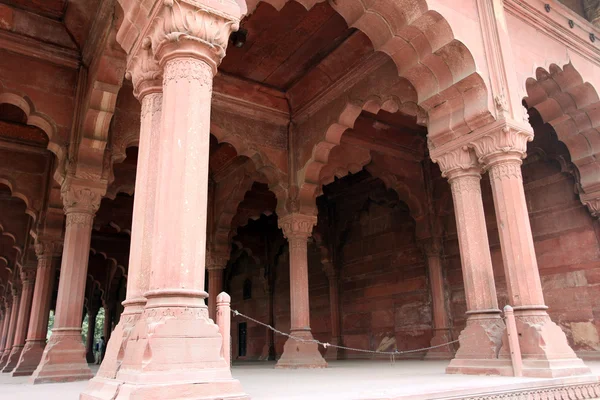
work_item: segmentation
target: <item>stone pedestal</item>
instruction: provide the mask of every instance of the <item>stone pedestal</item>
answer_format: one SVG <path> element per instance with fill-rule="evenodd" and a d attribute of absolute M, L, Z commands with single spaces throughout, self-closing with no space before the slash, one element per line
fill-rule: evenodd
<path fill-rule="evenodd" d="M 313 338 L 310 327 L 310 311 L 308 277 L 307 242 L 318 217 L 298 214 L 289 214 L 279 220 L 279 225 L 289 242 L 290 260 L 290 301 L 291 335 L 303 340 L 299 341 L 290 338 L 286 341 L 282 355 L 276 364 L 276 368 L 322 368 L 327 367 L 327 363 L 320 354 L 317 343 L 312 342 Z"/>
<path fill-rule="evenodd" d="M 481 177 L 478 163 L 473 152 L 462 147 L 437 159 L 443 174 L 450 182 L 455 212 L 467 309 L 467 325 L 459 336 L 460 347 L 445 372 L 449 373 L 482 374 L 494 374 L 511 375 L 512 369 L 509 360 L 498 360 L 498 352 L 501 346 L 501 338 L 505 328 L 498 305 L 481 192 L 480 181 Z"/>
<path fill-rule="evenodd" d="M 208 160 L 210 141 L 210 111 L 212 91 L 212 80 L 225 49 L 230 32 L 239 22 L 239 8 L 234 1 L 219 2 L 225 10 L 237 10 L 237 15 L 231 17 L 226 13 L 213 14 L 209 8 L 200 10 L 187 2 L 166 2 L 160 4 L 157 19 L 150 34 L 159 64 L 164 68 L 162 113 L 160 135 L 160 151 L 157 161 L 157 181 L 151 260 L 151 270 L 145 306 L 124 347 L 123 361 L 111 386 L 89 386 L 80 399 L 215 399 L 248 399 L 238 381 L 232 378 L 229 365 L 222 355 L 222 338 L 218 327 L 209 317 L 205 300 L 208 294 L 204 291 L 207 214 Z"/>
<path fill-rule="evenodd" d="M 559 377 L 589 373 L 589 368 L 578 358 L 570 347 L 563 331 L 550 318 L 546 310 L 530 224 L 523 185 L 521 170 L 521 161 L 526 155 L 527 142 L 533 138 L 532 133 L 516 129 L 507 124 L 491 132 L 474 143 L 477 154 L 489 172 L 494 202 L 510 305 L 514 308 L 515 317 L 523 361 L 523 375 L 539 377 Z M 508 347 L 503 345 L 503 356 L 508 357 Z"/>
<path fill-rule="evenodd" d="M 454 347 L 445 343 L 452 341 L 449 322 L 448 313 L 446 305 L 441 255 L 442 255 L 442 246 L 440 238 L 434 238 L 422 244 L 427 260 L 428 274 L 432 300 L 432 309 L 434 329 L 434 335 L 429 346 L 439 346 L 428 351 L 425 356 L 425 359 L 439 360 L 444 359 L 451 359 L 454 355 Z"/>
<path fill-rule="evenodd" d="M 36 254 L 38 258 L 38 264 L 30 319 L 25 346 L 18 364 L 12 373 L 13 376 L 27 376 L 31 375 L 38 365 L 41 359 L 46 343 L 49 314 L 51 298 L 55 280 L 56 265 L 61 247 L 60 242 L 38 240 L 35 246 Z"/>
<path fill-rule="evenodd" d="M 11 353 L 14 341 L 16 330 L 18 316 L 20 309 L 21 287 L 14 281 L 12 291 L 12 307 L 10 319 L 8 327 L 6 344 L 4 352 L 0 361 L 0 368 L 4 368 L 8 362 L 9 357 Z"/>
<path fill-rule="evenodd" d="M 61 382 L 91 379 L 93 375 L 87 363 L 85 347 L 81 337 L 82 314 L 87 273 L 92 225 L 95 213 L 99 207 L 101 198 L 105 190 L 100 184 L 87 181 L 82 181 L 69 175 L 63 184 L 62 193 L 66 216 L 66 227 L 55 319 L 51 337 L 46 346 L 39 365 L 32 375 L 31 383 Z"/>
<path fill-rule="evenodd" d="M 25 345 L 27 330 L 29 323 L 35 280 L 36 270 L 35 263 L 33 267 L 28 266 L 22 268 L 21 272 L 22 290 L 19 309 L 20 311 L 17 321 L 13 346 L 7 362 L 2 372 L 8 373 L 13 371 L 18 363 Z"/>

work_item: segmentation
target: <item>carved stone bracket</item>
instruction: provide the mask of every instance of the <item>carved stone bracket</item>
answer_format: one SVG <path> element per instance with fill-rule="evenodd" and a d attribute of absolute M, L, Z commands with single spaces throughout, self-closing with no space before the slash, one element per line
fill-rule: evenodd
<path fill-rule="evenodd" d="M 102 197 L 106 192 L 106 183 L 94 181 L 87 181 L 69 177 L 63 183 L 61 190 L 61 194 L 63 201 L 65 213 L 67 214 L 67 226 L 71 223 L 83 223 L 83 217 L 79 218 L 69 218 L 69 214 L 82 215 L 89 215 L 92 219 L 99 207 Z"/>
<path fill-rule="evenodd" d="M 289 214 L 279 219 L 279 226 L 282 230 L 285 237 L 289 239 L 300 238 L 308 239 L 311 236 L 313 228 L 317 222 L 317 217 L 308 215 L 293 213 L 294 214 Z"/>
<path fill-rule="evenodd" d="M 126 78 L 132 80 L 134 91 L 134 95 L 139 99 L 150 93 L 162 91 L 162 71 L 151 49 L 152 42 L 148 36 L 143 40 L 141 49 L 132 58 L 129 64 L 126 74 Z"/>
<path fill-rule="evenodd" d="M 580 194 L 580 198 L 582 202 L 589 210 L 593 217 L 600 218 L 600 192 L 595 192 L 587 194 Z"/>

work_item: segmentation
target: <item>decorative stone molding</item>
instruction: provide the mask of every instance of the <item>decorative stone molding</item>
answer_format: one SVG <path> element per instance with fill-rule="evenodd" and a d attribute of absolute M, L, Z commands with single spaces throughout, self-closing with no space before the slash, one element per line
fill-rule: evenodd
<path fill-rule="evenodd" d="M 475 140 L 469 143 L 469 146 L 475 150 L 478 160 L 488 169 L 493 164 L 506 157 L 522 159 L 526 157 L 527 153 L 527 143 L 533 141 L 533 132 L 522 130 L 521 128 L 513 126 L 507 123 L 501 123 L 490 131 L 482 135 Z"/>
<path fill-rule="evenodd" d="M 239 19 L 204 6 L 185 1 L 163 0 L 163 6 L 155 20 L 150 37 L 154 53 L 162 57 L 166 45 L 176 43 L 183 47 L 186 41 L 204 44 L 207 50 L 204 55 L 213 69 L 213 74 L 216 74 L 216 70 L 225 54 L 230 34 L 239 29 Z"/>
<path fill-rule="evenodd" d="M 56 241 L 46 240 L 42 240 L 38 239 L 34 245 L 34 249 L 38 260 L 44 258 L 50 258 L 60 256 L 62 252 L 62 242 Z M 43 265 L 49 265 L 48 263 Z"/>
<path fill-rule="evenodd" d="M 93 216 L 99 208 L 102 197 L 106 189 L 103 190 L 92 184 L 88 186 L 84 182 L 75 184 L 67 180 L 66 180 L 61 189 L 61 194 L 64 206 L 64 210 L 68 218 L 70 214 L 87 214 L 93 218 Z M 71 223 L 83 223 L 86 218 L 80 217 L 82 218 L 71 218 L 71 222 L 67 217 L 67 226 Z"/>
<path fill-rule="evenodd" d="M 199 82 L 201 86 L 206 88 L 212 93 L 212 88 L 213 74 L 204 61 L 191 58 L 187 58 L 185 59 L 179 59 L 169 60 L 166 64 L 165 68 L 164 85 L 168 85 L 174 81 L 186 80 L 191 83 L 193 81 Z"/>
<path fill-rule="evenodd" d="M 471 170 L 480 171 L 480 166 L 474 152 L 467 146 L 463 146 L 435 156 L 432 153 L 432 161 L 438 164 L 442 172 L 442 176 L 449 178 L 459 172 Z"/>
<path fill-rule="evenodd" d="M 134 91 L 134 95 L 139 99 L 150 93 L 162 90 L 162 72 L 152 51 L 152 43 L 150 38 L 146 37 L 142 42 L 142 47 L 134 57 L 130 60 L 126 74 L 126 78 L 132 80 Z"/>
<path fill-rule="evenodd" d="M 572 399 L 576 400 L 583 399 L 594 399 L 600 397 L 600 383 L 585 383 L 583 384 L 573 384 L 551 385 L 544 387 L 506 391 L 502 393 L 473 395 L 474 396 L 466 396 L 464 395 L 445 397 L 449 400 L 453 399 L 474 400 L 511 400 L 534 399 L 555 400 Z"/>
<path fill-rule="evenodd" d="M 282 230 L 285 237 L 289 239 L 300 238 L 308 239 L 312 234 L 313 227 L 317 224 L 317 217 L 315 216 L 292 213 L 294 214 L 289 214 L 279 219 L 279 226 Z"/>
<path fill-rule="evenodd" d="M 22 281 L 24 285 L 29 283 L 33 283 L 35 281 L 36 273 L 36 269 L 34 268 L 22 268 L 20 272 L 20 276 Z"/>
<path fill-rule="evenodd" d="M 588 194 L 580 194 L 580 199 L 584 205 L 588 208 L 593 217 L 600 218 L 600 193 L 595 192 Z"/>

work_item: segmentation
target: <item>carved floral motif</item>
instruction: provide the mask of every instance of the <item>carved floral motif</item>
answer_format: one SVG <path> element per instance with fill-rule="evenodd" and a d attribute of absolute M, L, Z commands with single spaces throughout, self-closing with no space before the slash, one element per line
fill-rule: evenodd
<path fill-rule="evenodd" d="M 191 58 L 179 58 L 168 61 L 165 66 L 164 86 L 168 85 L 174 81 L 176 82 L 182 80 L 188 81 L 190 83 L 195 81 L 212 92 L 212 88 L 213 74 L 209 65 L 204 61 L 196 59 L 189 57 Z"/>
<path fill-rule="evenodd" d="M 69 214 L 76 213 L 77 215 L 84 214 L 88 214 L 93 217 L 93 216 L 98 209 L 103 195 L 97 190 L 91 188 L 73 185 L 61 188 L 61 194 L 63 199 L 64 209 L 67 216 L 67 226 L 69 223 Z M 86 218 L 74 217 L 76 218 L 72 218 L 71 223 L 75 223 L 77 224 L 85 222 Z"/>
<path fill-rule="evenodd" d="M 179 1 L 169 0 L 163 0 L 163 9 L 156 20 L 156 25 L 151 37 L 152 44 L 155 54 L 159 54 L 163 46 L 168 43 L 180 42 L 184 40 L 196 41 L 205 45 L 211 50 L 214 63 L 218 65 L 224 56 L 231 32 L 239 30 L 239 20 L 234 18 L 219 14 L 209 9 L 198 5 L 194 5 Z"/>
<path fill-rule="evenodd" d="M 443 177 L 450 177 L 457 172 L 473 169 L 480 170 L 479 164 L 475 155 L 468 147 L 464 146 L 435 157 L 431 160 L 435 163 L 439 164 Z"/>
<path fill-rule="evenodd" d="M 516 162 L 507 162 L 495 164 L 491 166 L 489 170 L 490 180 L 494 181 L 514 178 L 522 181 L 521 164 L 520 160 Z"/>
<path fill-rule="evenodd" d="M 452 179 L 450 181 L 452 191 L 453 195 L 456 195 L 464 193 L 481 193 L 480 176 L 470 175 L 472 176 L 461 176 L 460 178 Z"/>
<path fill-rule="evenodd" d="M 503 155 L 510 155 L 525 158 L 527 150 L 527 143 L 533 140 L 533 133 L 516 129 L 507 125 L 503 127 L 495 130 L 469 143 L 469 147 L 474 149 L 479 160 L 482 164 L 486 165 L 493 159 Z"/>
<path fill-rule="evenodd" d="M 144 97 L 144 95 L 148 93 L 147 89 L 154 90 L 160 90 L 162 87 L 161 70 L 151 48 L 151 41 L 149 37 L 146 37 L 143 41 L 142 47 L 138 52 L 130 61 L 126 75 L 126 79 L 131 79 L 134 87 L 134 95 L 139 99 Z"/>
<path fill-rule="evenodd" d="M 223 270 L 226 266 L 229 259 L 229 255 L 225 254 L 221 254 L 212 252 L 208 252 L 206 259 L 206 268 L 209 270 Z"/>
<path fill-rule="evenodd" d="M 306 239 L 311 236 L 313 228 L 317 222 L 317 216 L 312 216 L 293 213 L 295 214 L 289 214 L 279 219 L 279 226 L 283 231 L 285 237 L 289 239 L 298 238 L 304 238 Z"/>
<path fill-rule="evenodd" d="M 37 240 L 34 246 L 34 249 L 38 260 L 44 258 L 51 258 L 56 256 L 60 256 L 62 252 L 62 243 L 57 241 Z"/>

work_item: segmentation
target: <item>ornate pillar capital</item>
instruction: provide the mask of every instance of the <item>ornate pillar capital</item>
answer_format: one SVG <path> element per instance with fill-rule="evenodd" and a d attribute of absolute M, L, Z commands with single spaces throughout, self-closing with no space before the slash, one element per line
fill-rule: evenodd
<path fill-rule="evenodd" d="M 92 226 L 93 218 L 100 205 L 101 200 L 106 191 L 106 185 L 100 182 L 84 180 L 73 177 L 67 177 L 63 183 L 61 190 L 65 214 L 67 215 L 67 227 L 72 224 L 87 225 Z"/>
<path fill-rule="evenodd" d="M 306 240 L 312 235 L 313 228 L 317 223 L 317 217 L 315 216 L 301 214 L 295 213 L 291 213 L 279 219 L 278 223 L 283 232 L 284 236 L 288 239 L 298 239 L 302 238 Z"/>
<path fill-rule="evenodd" d="M 143 39 L 141 47 L 135 55 L 130 60 L 126 74 L 126 78 L 132 81 L 134 89 L 134 94 L 139 101 L 148 94 L 162 92 L 162 70 L 159 65 L 152 50 L 152 43 L 151 38 L 147 37 Z"/>
<path fill-rule="evenodd" d="M 47 259 L 60 256 L 62 253 L 62 240 L 40 238 L 38 237 L 34 245 L 34 249 L 38 260 L 43 259 Z M 51 264 L 42 264 L 45 266 Z"/>
<path fill-rule="evenodd" d="M 440 257 L 442 254 L 442 250 L 443 248 L 441 239 L 437 237 L 433 237 L 422 240 L 418 243 L 423 252 L 427 257 L 431 257 L 435 256 Z"/>
<path fill-rule="evenodd" d="M 229 255 L 224 253 L 218 253 L 210 251 L 206 255 L 206 267 L 209 271 L 214 270 L 224 270 L 229 260 Z"/>
<path fill-rule="evenodd" d="M 321 259 L 321 262 L 323 266 L 323 270 L 326 275 L 328 279 L 332 279 L 336 278 L 338 274 L 338 270 L 330 259 L 329 257 L 325 257 Z"/>
<path fill-rule="evenodd" d="M 465 145 L 450 150 L 440 154 L 432 154 L 432 161 L 438 164 L 442 173 L 442 176 L 447 178 L 451 181 L 457 177 L 465 175 L 481 175 L 481 167 L 473 150 Z"/>
<path fill-rule="evenodd" d="M 469 143 L 469 147 L 473 148 L 479 161 L 488 170 L 492 165 L 507 162 L 516 162 L 520 165 L 522 159 L 526 157 L 527 147 L 527 143 L 533 140 L 533 132 L 529 130 L 525 130 L 520 126 L 512 125 L 505 121 L 501 121 L 491 125 L 489 129 L 474 140 Z"/>
<path fill-rule="evenodd" d="M 12 289 L 12 294 L 13 298 L 14 298 L 20 295 L 22 291 L 22 285 L 19 283 L 13 282 Z"/>
<path fill-rule="evenodd" d="M 213 75 L 217 73 L 217 68 L 225 54 L 230 34 L 238 29 L 241 15 L 238 3 L 232 0 L 220 0 L 220 11 L 206 5 L 204 1 L 176 0 L 162 0 L 162 4 L 153 21 L 148 34 L 154 51 L 162 66 L 171 58 L 188 57 L 204 60 L 211 67 Z M 186 75 L 178 78 L 186 79 Z"/>
<path fill-rule="evenodd" d="M 31 284 L 35 281 L 36 273 L 36 269 L 34 266 L 33 268 L 29 267 L 22 267 L 20 273 L 21 280 L 23 285 L 30 284 Z"/>

